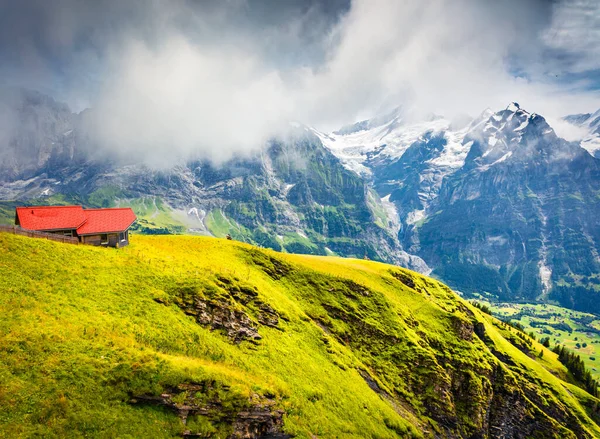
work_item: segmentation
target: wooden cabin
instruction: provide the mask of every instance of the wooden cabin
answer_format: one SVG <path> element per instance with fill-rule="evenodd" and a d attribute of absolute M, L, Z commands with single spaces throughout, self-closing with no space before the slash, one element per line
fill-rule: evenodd
<path fill-rule="evenodd" d="M 137 218 L 131 208 L 84 209 L 80 206 L 32 206 L 30 207 L 16 207 L 15 224 L 23 229 L 43 232 L 78 238 L 81 243 L 100 246 L 121 247 L 129 244 L 129 230 Z"/>

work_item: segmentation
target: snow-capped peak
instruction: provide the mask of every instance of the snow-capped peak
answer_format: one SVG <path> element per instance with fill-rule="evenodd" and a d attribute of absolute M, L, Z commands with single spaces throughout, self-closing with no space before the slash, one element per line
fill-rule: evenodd
<path fill-rule="evenodd" d="M 520 110 L 520 106 L 517 102 L 513 102 L 509 104 L 506 109 L 507 110 L 514 113 Z"/>
<path fill-rule="evenodd" d="M 423 120 L 415 121 L 403 120 L 399 108 L 393 111 L 369 120 L 363 121 L 328 134 L 315 132 L 320 138 L 323 144 L 328 148 L 341 160 L 345 167 L 362 175 L 371 176 L 371 168 L 374 162 L 384 161 L 389 162 L 399 159 L 412 144 L 423 139 L 426 134 L 440 134 L 445 137 L 447 145 L 452 145 L 451 151 L 453 156 L 458 154 L 456 145 L 464 135 L 468 128 L 467 126 L 460 130 L 463 134 L 457 137 L 450 121 L 442 117 L 430 115 Z M 463 161 L 454 158 L 448 161 L 454 166 L 460 166 Z M 460 153 L 462 158 L 467 155 Z"/>

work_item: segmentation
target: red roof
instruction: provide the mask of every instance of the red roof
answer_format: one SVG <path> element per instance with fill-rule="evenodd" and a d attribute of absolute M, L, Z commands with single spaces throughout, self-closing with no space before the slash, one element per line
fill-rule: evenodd
<path fill-rule="evenodd" d="M 62 230 L 76 230 L 78 235 L 102 234 L 127 230 L 137 218 L 131 208 L 84 209 L 80 206 L 35 206 L 31 207 L 17 207 L 16 212 L 18 223 L 24 229 L 41 231 Z"/>
<path fill-rule="evenodd" d="M 131 226 L 136 219 L 136 216 L 131 208 L 107 208 L 105 209 L 85 209 L 84 212 L 87 220 L 84 224 L 77 228 L 77 235 L 85 235 L 125 231 Z"/>
<path fill-rule="evenodd" d="M 86 217 L 81 206 L 37 206 L 35 207 L 17 207 L 16 212 L 19 224 L 22 228 L 32 230 L 49 230 L 76 229 L 86 221 Z"/>

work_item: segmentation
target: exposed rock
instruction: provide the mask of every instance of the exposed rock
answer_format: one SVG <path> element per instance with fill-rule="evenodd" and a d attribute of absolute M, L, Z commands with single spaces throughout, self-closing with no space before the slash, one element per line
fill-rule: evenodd
<path fill-rule="evenodd" d="M 185 314 L 194 316 L 199 324 L 207 326 L 214 330 L 224 330 L 231 340 L 238 343 L 244 340 L 259 340 L 262 338 L 258 333 L 258 328 L 244 312 L 232 308 L 230 303 L 224 301 L 218 302 L 208 302 L 197 299 L 192 306 L 184 309 Z"/>
<path fill-rule="evenodd" d="M 256 287 L 243 282 L 236 278 L 218 274 L 215 281 L 215 286 L 209 285 L 177 285 L 171 289 L 172 301 L 182 309 L 184 313 L 194 317 L 197 323 L 215 330 L 223 331 L 235 344 L 247 340 L 255 343 L 262 338 L 258 331 L 259 324 L 282 330 L 280 326 L 280 316 L 274 308 L 260 299 Z M 167 304 L 171 301 L 164 298 L 157 298 L 156 303 Z"/>
<path fill-rule="evenodd" d="M 483 322 L 476 322 L 474 326 L 474 331 L 477 336 L 483 341 L 485 342 L 485 340 L 487 337 L 485 329 L 485 326 Z"/>
<path fill-rule="evenodd" d="M 243 283 L 238 280 L 234 280 L 223 276 L 218 276 L 219 284 L 222 288 L 229 292 L 231 296 L 236 302 L 255 310 L 258 322 L 263 325 L 275 328 L 280 329 L 279 322 L 280 317 L 276 310 L 268 304 L 263 302 L 258 298 L 259 294 L 255 286 Z"/>
<path fill-rule="evenodd" d="M 265 439 L 286 439 L 292 436 L 281 432 L 283 424 L 283 411 L 273 411 L 267 406 L 252 406 L 249 409 L 239 412 L 233 425 L 234 433 L 229 437 L 232 439 L 252 439 L 256 438 Z"/>
<path fill-rule="evenodd" d="M 354 293 L 356 293 L 366 297 L 370 295 L 370 290 L 364 286 L 355 282 L 351 280 L 343 280 L 344 284 L 348 289 Z"/>
<path fill-rule="evenodd" d="M 261 303 L 259 306 L 258 321 L 263 325 L 279 329 L 279 316 L 277 312 L 273 308 L 267 304 Z"/>
<path fill-rule="evenodd" d="M 408 287 L 412 289 L 415 289 L 415 283 L 413 279 L 408 275 L 407 275 L 400 271 L 395 270 L 391 270 L 390 272 L 392 276 Z"/>
<path fill-rule="evenodd" d="M 254 263 L 262 268 L 265 273 L 275 280 L 278 280 L 287 275 L 292 269 L 290 265 L 274 257 L 266 255 L 262 252 L 258 252 L 251 250 L 246 250 Z"/>
<path fill-rule="evenodd" d="M 134 405 L 147 404 L 162 406 L 177 413 L 185 427 L 182 436 L 186 438 L 206 438 L 206 433 L 197 432 L 192 429 L 188 428 L 188 420 L 195 416 L 201 416 L 207 419 L 214 425 L 229 427 L 228 439 L 286 439 L 292 437 L 283 432 L 283 411 L 273 408 L 274 402 L 254 394 L 249 401 L 241 401 L 238 396 L 232 395 L 234 403 L 224 406 L 214 388 L 214 383 L 182 383 L 175 387 L 167 388 L 161 395 L 137 395 L 132 397 L 129 402 Z M 228 391 L 228 387 L 221 387 L 221 392 Z"/>
<path fill-rule="evenodd" d="M 473 324 L 469 321 L 464 319 L 457 316 L 452 316 L 452 323 L 455 330 L 457 334 L 460 338 L 464 340 L 471 341 L 473 336 L 474 328 Z"/>

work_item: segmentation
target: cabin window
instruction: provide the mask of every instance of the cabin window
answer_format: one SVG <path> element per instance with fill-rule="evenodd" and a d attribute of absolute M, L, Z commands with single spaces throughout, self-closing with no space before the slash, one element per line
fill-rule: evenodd
<path fill-rule="evenodd" d="M 73 236 L 73 232 L 69 230 L 70 231 L 64 231 L 63 234 L 65 236 L 71 237 Z"/>
<path fill-rule="evenodd" d="M 124 232 L 120 232 L 119 235 L 119 240 L 122 241 L 126 241 L 126 233 Z"/>
<path fill-rule="evenodd" d="M 106 234 L 101 234 L 100 236 L 101 244 L 108 244 L 108 235 Z"/>

